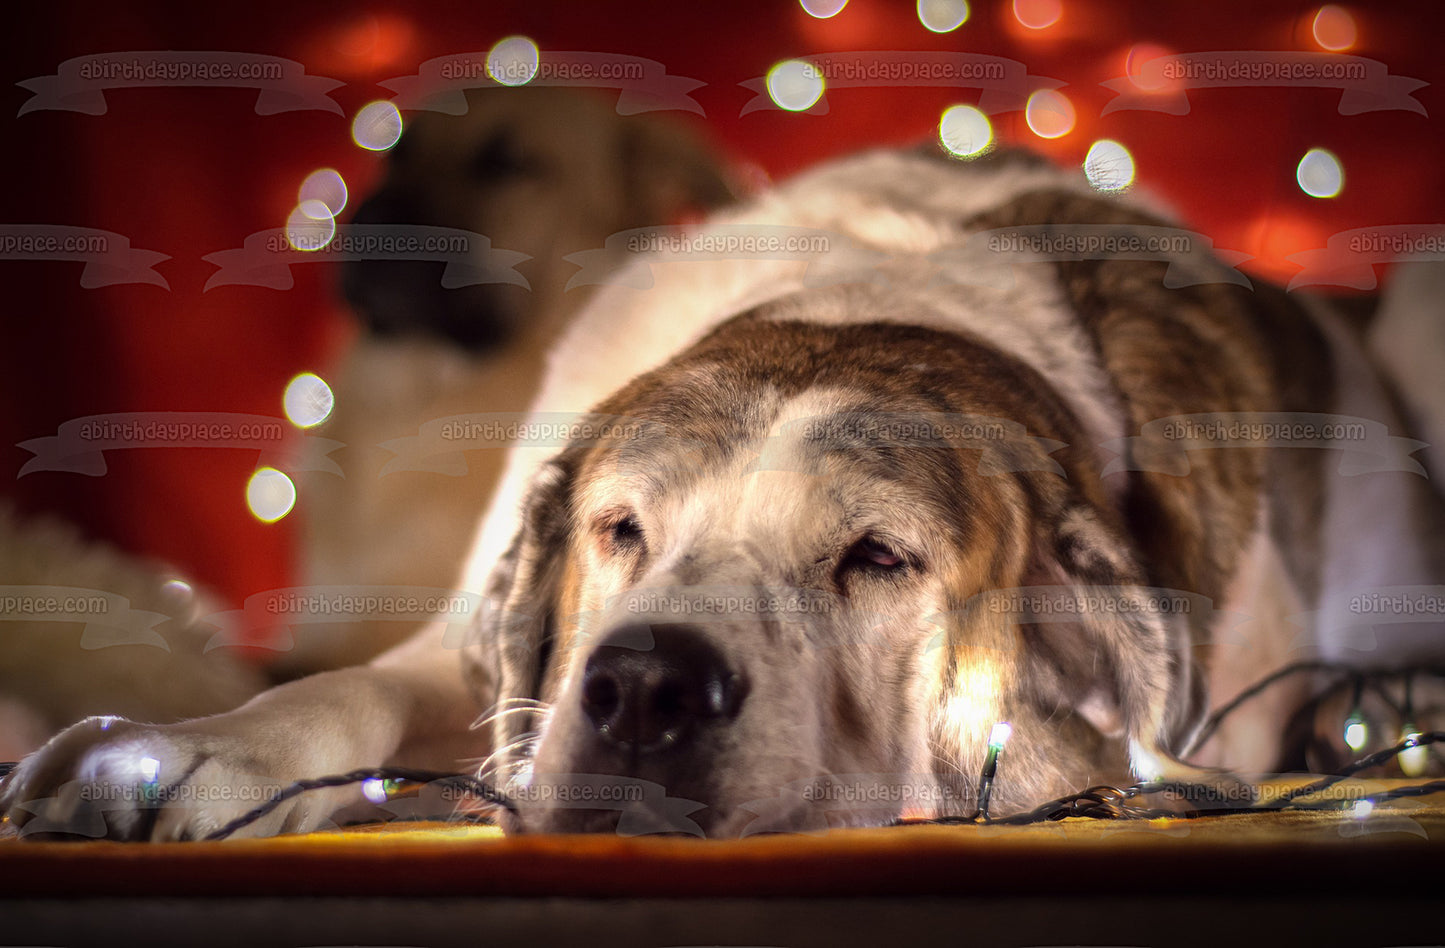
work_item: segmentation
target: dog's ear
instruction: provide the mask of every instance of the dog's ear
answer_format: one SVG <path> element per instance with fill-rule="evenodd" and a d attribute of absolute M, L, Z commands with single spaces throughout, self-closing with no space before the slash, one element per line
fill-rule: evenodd
<path fill-rule="evenodd" d="M 1208 618 L 1190 615 L 1196 597 L 1148 588 L 1134 552 L 1119 531 L 1110 527 L 1088 506 L 1070 505 L 1038 541 L 1026 583 L 1067 604 L 1068 621 L 1060 621 L 1057 612 L 1021 626 L 1029 666 L 1023 680 L 1042 690 L 1041 700 L 1061 699 L 1103 735 L 1125 739 L 1136 778 L 1148 779 L 1184 773 L 1174 756 L 1200 724 L 1207 708 L 1204 680 L 1194 662 L 1190 622 Z"/>
<path fill-rule="evenodd" d="M 621 161 L 628 212 L 632 219 L 623 223 L 627 228 L 680 223 L 713 209 L 733 202 L 741 196 L 741 187 L 728 173 L 720 156 L 692 134 L 674 124 L 649 117 L 628 122 L 621 139 Z"/>
<path fill-rule="evenodd" d="M 480 647 L 469 650 L 467 658 L 473 680 L 486 680 L 492 685 L 486 692 L 496 695 L 496 709 L 507 709 L 520 699 L 538 699 L 547 660 L 570 525 L 571 489 L 578 452 L 570 448 L 541 467 L 530 486 L 523 507 L 520 529 L 488 578 L 486 596 L 490 607 L 481 621 Z M 510 713 L 493 718 L 492 747 L 502 747 L 530 728 L 527 714 Z"/>

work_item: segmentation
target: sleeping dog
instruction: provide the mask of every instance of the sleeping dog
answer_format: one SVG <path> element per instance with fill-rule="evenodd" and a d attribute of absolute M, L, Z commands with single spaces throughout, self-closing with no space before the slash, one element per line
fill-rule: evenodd
<path fill-rule="evenodd" d="M 1292 696 L 1284 686 L 1248 707 L 1200 748 L 1190 747 L 1209 704 L 1289 660 L 1314 656 L 1384 664 L 1421 659 L 1433 645 L 1430 627 L 1365 623 L 1334 606 L 1340 596 L 1440 581 L 1440 511 L 1386 383 L 1364 352 L 1357 327 L 1322 304 L 1247 281 L 1142 202 L 1101 196 L 1076 175 L 1014 152 L 962 163 L 928 151 L 875 151 L 823 166 L 691 231 L 633 235 L 642 254 L 594 298 L 556 348 L 531 417 L 540 436 L 515 447 L 467 561 L 464 587 L 485 597 L 465 642 L 443 621 L 365 667 L 329 672 L 279 687 L 231 713 L 165 727 L 92 719 L 70 728 L 21 764 L 0 799 L 16 823 L 72 819 L 87 784 L 219 787 L 292 780 L 383 764 L 476 768 L 515 803 L 501 818 L 509 832 L 688 832 L 716 837 L 972 811 L 974 774 L 1003 723 L 1012 729 L 993 793 L 993 813 L 1014 812 L 1092 783 L 1162 778 L 1229 786 L 1224 774 L 1273 768 Z M 158 811 L 116 803 L 103 811 L 112 836 L 194 839 L 250 808 L 257 795 L 192 794 Z M 294 797 L 239 835 L 308 830 L 348 798 L 345 788 Z"/>

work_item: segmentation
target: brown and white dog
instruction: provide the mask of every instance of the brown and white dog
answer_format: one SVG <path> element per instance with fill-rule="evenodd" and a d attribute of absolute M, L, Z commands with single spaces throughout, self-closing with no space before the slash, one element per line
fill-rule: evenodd
<path fill-rule="evenodd" d="M 1266 771 L 1278 761 L 1288 689 L 1272 692 L 1181 763 L 1208 705 L 1284 662 L 1313 655 L 1389 665 L 1422 657 L 1436 640 L 1418 625 L 1379 627 L 1369 654 L 1339 595 L 1440 581 L 1440 502 L 1412 458 L 1390 389 L 1343 318 L 1265 285 L 1248 286 L 1142 204 L 1099 196 L 1078 176 L 1014 153 L 964 163 L 921 152 L 876 151 L 818 168 L 634 262 L 590 303 L 555 350 L 533 409 L 538 428 L 567 424 L 567 445 L 519 444 L 468 559 L 464 583 L 489 603 L 461 655 L 440 623 L 369 666 L 326 673 L 272 690 L 235 712 L 168 727 L 81 722 L 24 762 L 0 799 L 15 821 L 69 819 L 82 784 L 283 782 L 387 762 L 450 768 L 471 759 L 518 803 L 503 823 L 512 832 L 683 830 L 715 837 L 971 811 L 977 770 L 998 723 L 1013 727 L 993 794 L 993 813 L 1016 811 L 1095 782 L 1140 778 L 1215 779 L 1200 766 Z M 113 836 L 163 839 L 202 836 L 251 804 L 207 802 L 150 812 L 118 805 L 105 812 Z M 350 791 L 295 797 L 242 835 L 316 827 Z M 1333 420 L 1374 433 L 1359 445 L 1277 426 Z M 1159 433 L 1169 424 L 1195 426 L 1187 437 Z M 1206 424 L 1246 425 L 1222 436 Z"/>

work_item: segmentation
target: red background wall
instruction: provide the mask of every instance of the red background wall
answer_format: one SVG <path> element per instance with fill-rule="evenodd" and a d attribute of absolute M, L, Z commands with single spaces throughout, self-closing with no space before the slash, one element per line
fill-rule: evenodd
<path fill-rule="evenodd" d="M 1386 62 L 1392 73 L 1432 82 L 1414 95 L 1430 114 L 1388 110 L 1341 116 L 1339 91 L 1314 88 L 1237 88 L 1194 91 L 1186 116 L 1132 110 L 1099 115 L 1113 95 L 1098 83 L 1121 75 L 1131 45 L 1151 41 L 1175 51 L 1316 49 L 1309 27 L 1316 5 L 1278 0 L 1225 0 L 1184 4 L 1114 0 L 1063 0 L 1063 19 L 1043 32 L 1022 29 L 1007 0 L 980 0 L 961 29 L 937 36 L 921 28 L 911 3 L 854 0 L 832 20 L 815 20 L 790 0 L 689 3 L 434 2 L 322 5 L 279 3 L 26 4 L 8 38 L 0 103 L 6 167 L 0 222 L 73 224 L 118 232 L 139 247 L 172 255 L 157 267 L 171 289 L 141 284 L 82 289 L 79 263 L 6 261 L 0 351 L 0 492 L 24 510 L 57 512 L 125 548 L 171 560 L 233 600 L 290 582 L 292 518 L 262 525 L 246 509 L 243 489 L 257 462 L 255 451 L 182 449 L 113 451 L 104 477 L 44 471 L 16 477 L 30 453 L 15 446 L 80 415 L 133 410 L 229 411 L 279 416 L 282 387 L 299 370 L 321 370 L 350 327 L 333 299 L 334 267 L 296 267 L 293 290 L 232 286 L 201 292 L 214 267 L 200 258 L 285 221 L 303 176 L 324 165 L 340 169 L 356 198 L 375 177 L 380 158 L 351 144 L 349 119 L 365 102 L 391 96 L 375 82 L 416 72 L 417 62 L 447 53 L 486 49 L 505 34 L 527 33 L 543 48 L 628 53 L 662 61 L 670 72 L 706 81 L 696 93 L 716 139 L 734 155 L 779 176 L 856 147 L 930 136 L 944 106 L 978 99 L 977 89 L 894 88 L 834 90 L 824 117 L 765 111 L 738 116 L 751 93 L 737 85 L 783 58 L 835 49 L 962 50 L 1019 59 L 1035 74 L 1064 80 L 1079 117 L 1073 133 L 1047 143 L 1030 134 L 1020 112 L 995 116 L 999 134 L 1077 163 L 1096 137 L 1117 138 L 1133 152 L 1142 182 L 1170 197 L 1215 245 L 1255 255 L 1245 271 L 1286 277 L 1299 269 L 1285 258 L 1349 227 L 1445 221 L 1445 101 L 1440 50 L 1445 8 L 1433 0 L 1350 7 L 1360 31 L 1353 53 Z M 258 116 L 253 89 L 154 88 L 108 91 L 103 116 L 49 110 L 16 116 L 30 93 L 11 83 L 51 74 L 69 57 L 116 50 L 241 50 L 297 59 L 309 73 L 346 81 L 332 95 L 346 115 L 312 110 Z M 1295 185 L 1295 163 L 1315 145 L 1339 154 L 1346 170 L 1346 190 L 1335 200 L 1310 199 Z"/>

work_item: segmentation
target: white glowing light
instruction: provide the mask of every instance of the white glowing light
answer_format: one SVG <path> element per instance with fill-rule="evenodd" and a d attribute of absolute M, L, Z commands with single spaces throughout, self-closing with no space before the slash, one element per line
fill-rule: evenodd
<path fill-rule="evenodd" d="M 188 600 L 194 596 L 194 590 L 191 584 L 181 579 L 171 579 L 162 584 L 162 592 L 177 599 Z"/>
<path fill-rule="evenodd" d="M 998 722 L 992 727 L 989 739 L 989 746 L 996 749 L 1001 749 L 1008 741 L 1012 733 L 1011 724 L 1007 722 Z"/>
<path fill-rule="evenodd" d="M 298 190 L 298 203 L 304 207 L 311 201 L 318 201 L 326 208 L 327 216 L 336 217 L 345 208 L 348 198 L 348 190 L 344 180 L 338 172 L 331 168 L 324 168 L 314 171 L 305 178 Z"/>
<path fill-rule="evenodd" d="M 1426 771 L 1429 761 L 1429 749 L 1427 745 L 1417 744 L 1401 752 L 1397 758 L 1402 771 L 1407 777 L 1416 778 L 1422 776 Z M 1412 724 L 1407 724 L 1401 741 L 1408 742 L 1418 740 L 1421 735 Z"/>
<path fill-rule="evenodd" d="M 966 0 L 917 0 L 917 15 L 923 26 L 934 33 L 946 33 L 956 29 L 969 19 L 970 9 Z"/>
<path fill-rule="evenodd" d="M 394 146 L 402 134 L 403 124 L 400 112 L 394 104 L 388 101 L 380 100 L 368 104 L 358 111 L 352 122 L 352 136 L 354 143 L 363 148 L 374 151 L 384 151 Z"/>
<path fill-rule="evenodd" d="M 1345 742 L 1353 752 L 1359 752 L 1365 747 L 1369 740 L 1368 727 L 1362 718 L 1357 714 L 1353 714 L 1347 719 L 1343 737 Z"/>
<path fill-rule="evenodd" d="M 334 408 L 334 394 L 325 381 L 317 375 L 308 372 L 297 375 L 287 384 L 283 397 L 283 408 L 289 420 L 299 427 L 308 429 L 325 421 Z"/>
<path fill-rule="evenodd" d="M 1345 9 L 1335 5 L 1325 5 L 1318 10 L 1312 22 L 1312 32 L 1316 41 L 1322 48 L 1334 52 L 1341 52 L 1349 49 L 1355 44 L 1357 37 L 1357 29 L 1352 15 Z"/>
<path fill-rule="evenodd" d="M 812 107 L 822 97 L 825 87 L 822 75 L 813 64 L 800 60 L 787 60 L 774 65 L 767 74 L 766 84 L 770 98 L 778 107 L 790 111 L 803 111 Z"/>
<path fill-rule="evenodd" d="M 295 485 L 286 474 L 273 468 L 264 467 L 257 470 L 249 480 L 246 491 L 246 498 L 249 509 L 256 518 L 267 523 L 275 522 L 286 516 L 294 506 L 296 499 Z"/>
<path fill-rule="evenodd" d="M 846 7 L 848 0 L 800 0 L 801 7 L 810 15 L 819 19 L 827 19 L 836 15 Z"/>
<path fill-rule="evenodd" d="M 1326 149 L 1314 148 L 1307 152 L 1298 165 L 1296 176 L 1299 186 L 1305 193 L 1317 198 L 1334 198 L 1342 191 L 1344 180 L 1343 168 L 1338 158 Z"/>
<path fill-rule="evenodd" d="M 1353 806 L 1352 813 L 1354 818 L 1363 820 L 1373 812 L 1374 806 L 1373 802 L 1367 799 L 1362 799 L 1355 802 Z"/>
<path fill-rule="evenodd" d="M 955 156 L 966 158 L 976 157 L 987 151 L 993 142 L 994 135 L 990 120 L 986 114 L 971 105 L 955 105 L 943 111 L 939 124 L 939 138 L 944 148 Z"/>
<path fill-rule="evenodd" d="M 1084 160 L 1084 172 L 1091 186 L 1100 191 L 1119 191 L 1127 188 L 1134 182 L 1136 170 L 1132 156 L 1122 144 L 1108 139 L 1101 139 L 1091 146 Z"/>
<path fill-rule="evenodd" d="M 1059 20 L 1062 14 L 1062 0 L 1013 0 L 1013 11 L 1017 21 L 1028 29 L 1041 30 L 1053 25 Z"/>
<path fill-rule="evenodd" d="M 1073 130 L 1076 118 L 1074 107 L 1068 98 L 1055 90 L 1041 89 L 1031 94 L 1026 103 L 1025 118 L 1030 130 L 1040 137 L 1048 139 L 1060 138 Z"/>
<path fill-rule="evenodd" d="M 108 730 L 120 717 L 113 715 L 104 715 L 99 717 L 99 724 L 102 731 Z"/>
<path fill-rule="evenodd" d="M 369 802 L 379 805 L 384 804 L 388 798 L 385 787 L 385 783 L 382 779 L 372 778 L 363 781 L 361 785 L 362 794 Z"/>
<path fill-rule="evenodd" d="M 487 56 L 487 68 L 489 76 L 495 81 L 503 85 L 516 87 L 528 83 L 536 76 L 539 68 L 540 55 L 536 43 L 524 36 L 511 36 L 501 40 L 492 47 Z"/>
<path fill-rule="evenodd" d="M 332 219 L 334 215 L 330 208 L 325 202 L 314 198 L 302 200 L 297 206 L 296 210 L 309 219 L 319 221 Z"/>
<path fill-rule="evenodd" d="M 288 218 L 285 230 L 288 243 L 295 251 L 312 252 L 322 249 L 329 244 L 336 234 L 336 224 L 334 218 L 325 212 L 325 205 L 318 201 L 312 201 L 310 207 L 302 205 L 295 208 Z M 319 212 L 323 215 L 319 219 L 313 215 Z"/>
<path fill-rule="evenodd" d="M 155 783 L 158 779 L 160 763 L 157 758 L 147 756 L 140 759 L 139 764 L 139 769 L 143 780 L 147 783 Z"/>

